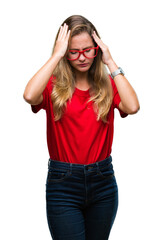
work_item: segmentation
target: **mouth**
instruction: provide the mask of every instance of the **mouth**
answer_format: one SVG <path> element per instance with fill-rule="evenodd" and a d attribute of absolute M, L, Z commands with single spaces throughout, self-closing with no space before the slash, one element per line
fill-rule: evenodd
<path fill-rule="evenodd" d="M 82 64 L 78 64 L 78 66 L 83 68 L 88 66 L 88 63 L 84 63 Z"/>

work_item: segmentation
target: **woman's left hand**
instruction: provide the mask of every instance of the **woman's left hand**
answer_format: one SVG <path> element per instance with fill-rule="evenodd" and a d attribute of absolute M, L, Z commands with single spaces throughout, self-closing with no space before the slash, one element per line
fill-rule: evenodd
<path fill-rule="evenodd" d="M 97 44 L 100 48 L 103 54 L 102 55 L 102 60 L 104 64 L 108 65 L 110 60 L 113 60 L 109 50 L 107 46 L 107 45 L 104 44 L 102 40 L 98 37 L 95 31 L 94 31 L 92 35 L 93 38 Z"/>

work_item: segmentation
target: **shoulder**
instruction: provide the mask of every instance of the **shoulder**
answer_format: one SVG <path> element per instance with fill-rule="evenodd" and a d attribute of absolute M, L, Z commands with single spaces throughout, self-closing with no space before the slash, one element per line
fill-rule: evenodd
<path fill-rule="evenodd" d="M 109 78 L 112 86 L 114 89 L 115 85 L 114 80 L 112 78 L 110 74 L 109 73 Z"/>
<path fill-rule="evenodd" d="M 50 75 L 52 76 L 50 77 L 48 82 L 47 85 L 47 89 L 51 92 L 55 84 L 56 78 L 54 75 Z"/>
<path fill-rule="evenodd" d="M 109 73 L 109 77 L 110 81 L 113 91 L 114 95 L 117 93 L 117 88 L 114 81 Z"/>

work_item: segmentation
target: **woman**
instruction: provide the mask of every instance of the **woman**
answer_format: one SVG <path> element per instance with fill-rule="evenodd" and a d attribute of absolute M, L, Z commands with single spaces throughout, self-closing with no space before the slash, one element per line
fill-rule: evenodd
<path fill-rule="evenodd" d="M 136 94 L 134 90 L 125 77 L 122 69 L 117 66 L 113 59 L 107 46 L 102 42 L 96 29 L 92 23 L 82 16 L 74 15 L 64 21 L 58 32 L 54 46 L 52 55 L 42 68 L 36 73 L 28 83 L 25 89 L 24 98 L 32 107 L 33 112 L 35 113 L 42 109 L 46 110 L 47 118 L 47 140 L 50 157 L 46 188 L 47 212 L 48 225 L 53 239 L 58 240 L 107 240 L 116 215 L 118 204 L 118 190 L 112 163 L 111 151 L 113 135 L 114 108 L 118 109 L 122 117 L 136 113 L 139 109 L 139 103 Z M 110 76 L 107 71 L 107 67 L 112 75 Z"/>

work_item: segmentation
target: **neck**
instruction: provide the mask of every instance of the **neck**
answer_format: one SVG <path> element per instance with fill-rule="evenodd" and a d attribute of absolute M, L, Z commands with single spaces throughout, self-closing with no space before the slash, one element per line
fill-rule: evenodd
<path fill-rule="evenodd" d="M 88 72 L 77 72 L 76 70 L 75 75 L 75 86 L 80 89 L 83 90 L 87 90 L 91 87 L 90 86 L 88 79 Z"/>

